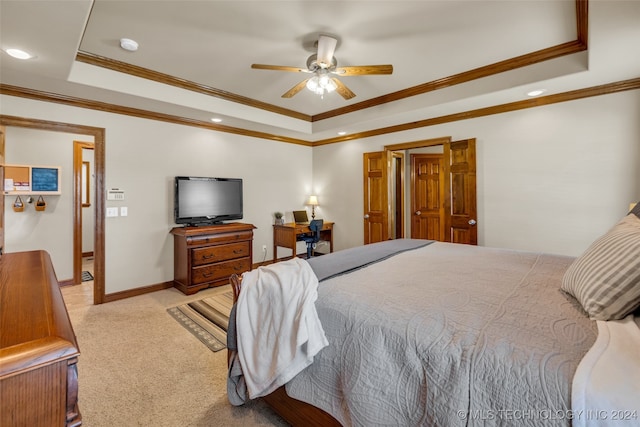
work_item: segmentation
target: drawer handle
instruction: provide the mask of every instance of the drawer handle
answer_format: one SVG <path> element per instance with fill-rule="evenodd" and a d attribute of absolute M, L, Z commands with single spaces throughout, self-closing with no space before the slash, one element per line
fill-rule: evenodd
<path fill-rule="evenodd" d="M 203 273 L 203 275 L 205 278 L 209 278 L 209 277 L 213 276 L 213 273 Z"/>
<path fill-rule="evenodd" d="M 235 254 L 239 254 L 243 253 L 243 250 L 239 249 L 237 249 L 232 252 Z"/>
<path fill-rule="evenodd" d="M 202 256 L 202 259 L 209 259 L 214 257 L 214 255 L 212 254 L 206 254 Z"/>

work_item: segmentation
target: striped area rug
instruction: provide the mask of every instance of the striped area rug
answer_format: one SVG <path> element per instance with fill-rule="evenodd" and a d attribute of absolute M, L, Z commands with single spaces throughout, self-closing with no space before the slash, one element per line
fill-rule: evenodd
<path fill-rule="evenodd" d="M 175 319 L 186 329 L 213 351 L 216 352 L 226 348 L 226 332 L 228 327 L 229 315 L 233 302 L 233 292 L 230 290 L 223 293 L 199 300 L 167 309 L 167 312 Z"/>

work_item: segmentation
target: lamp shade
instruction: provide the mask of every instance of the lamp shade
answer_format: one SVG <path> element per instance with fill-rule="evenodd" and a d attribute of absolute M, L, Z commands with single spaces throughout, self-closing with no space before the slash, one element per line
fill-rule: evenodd
<path fill-rule="evenodd" d="M 311 195 L 308 200 L 307 205 L 314 206 L 319 206 L 317 196 L 313 195 Z"/>

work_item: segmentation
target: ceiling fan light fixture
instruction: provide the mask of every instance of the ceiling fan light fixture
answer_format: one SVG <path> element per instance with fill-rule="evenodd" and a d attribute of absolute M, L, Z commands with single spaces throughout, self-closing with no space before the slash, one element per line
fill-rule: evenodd
<path fill-rule="evenodd" d="M 315 93 L 319 86 L 319 80 L 317 76 L 313 76 L 308 80 L 306 85 L 307 89 Z"/>
<path fill-rule="evenodd" d="M 250 68 L 257 69 L 307 73 L 311 76 L 298 83 L 283 94 L 282 98 L 290 98 L 297 94 L 305 88 L 323 97 L 325 93 L 337 92 L 344 100 L 349 100 L 356 96 L 346 85 L 334 76 L 351 76 L 392 74 L 393 66 L 389 64 L 383 65 L 376 65 L 337 67 L 337 60 L 334 55 L 337 42 L 335 37 L 320 35 L 316 45 L 317 53 L 307 57 L 307 68 L 277 65 L 259 64 L 252 64 Z"/>
<path fill-rule="evenodd" d="M 325 74 L 315 75 L 308 80 L 306 84 L 307 89 L 308 89 L 316 94 L 323 96 L 326 93 L 330 93 L 336 90 L 337 86 L 333 80 L 329 76 Z"/>

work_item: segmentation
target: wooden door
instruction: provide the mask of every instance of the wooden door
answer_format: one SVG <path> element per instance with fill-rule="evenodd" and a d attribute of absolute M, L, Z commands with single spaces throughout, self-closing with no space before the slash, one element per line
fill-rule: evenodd
<path fill-rule="evenodd" d="M 445 241 L 445 185 L 444 156 L 440 154 L 411 154 L 411 161 L 411 237 L 418 239 L 427 239 L 441 241 Z"/>
<path fill-rule="evenodd" d="M 454 141 L 449 144 L 444 144 L 444 162 L 449 165 L 449 172 L 446 176 L 445 184 L 449 191 L 449 196 L 445 202 L 447 215 L 446 233 L 445 240 L 457 243 L 477 245 L 477 219 L 476 196 L 476 161 L 475 138 L 466 140 Z"/>
<path fill-rule="evenodd" d="M 387 176 L 388 167 L 387 154 L 384 150 L 380 152 L 364 153 L 363 158 L 364 207 L 363 211 L 364 235 L 364 244 L 373 243 L 388 240 L 388 197 Z"/>

